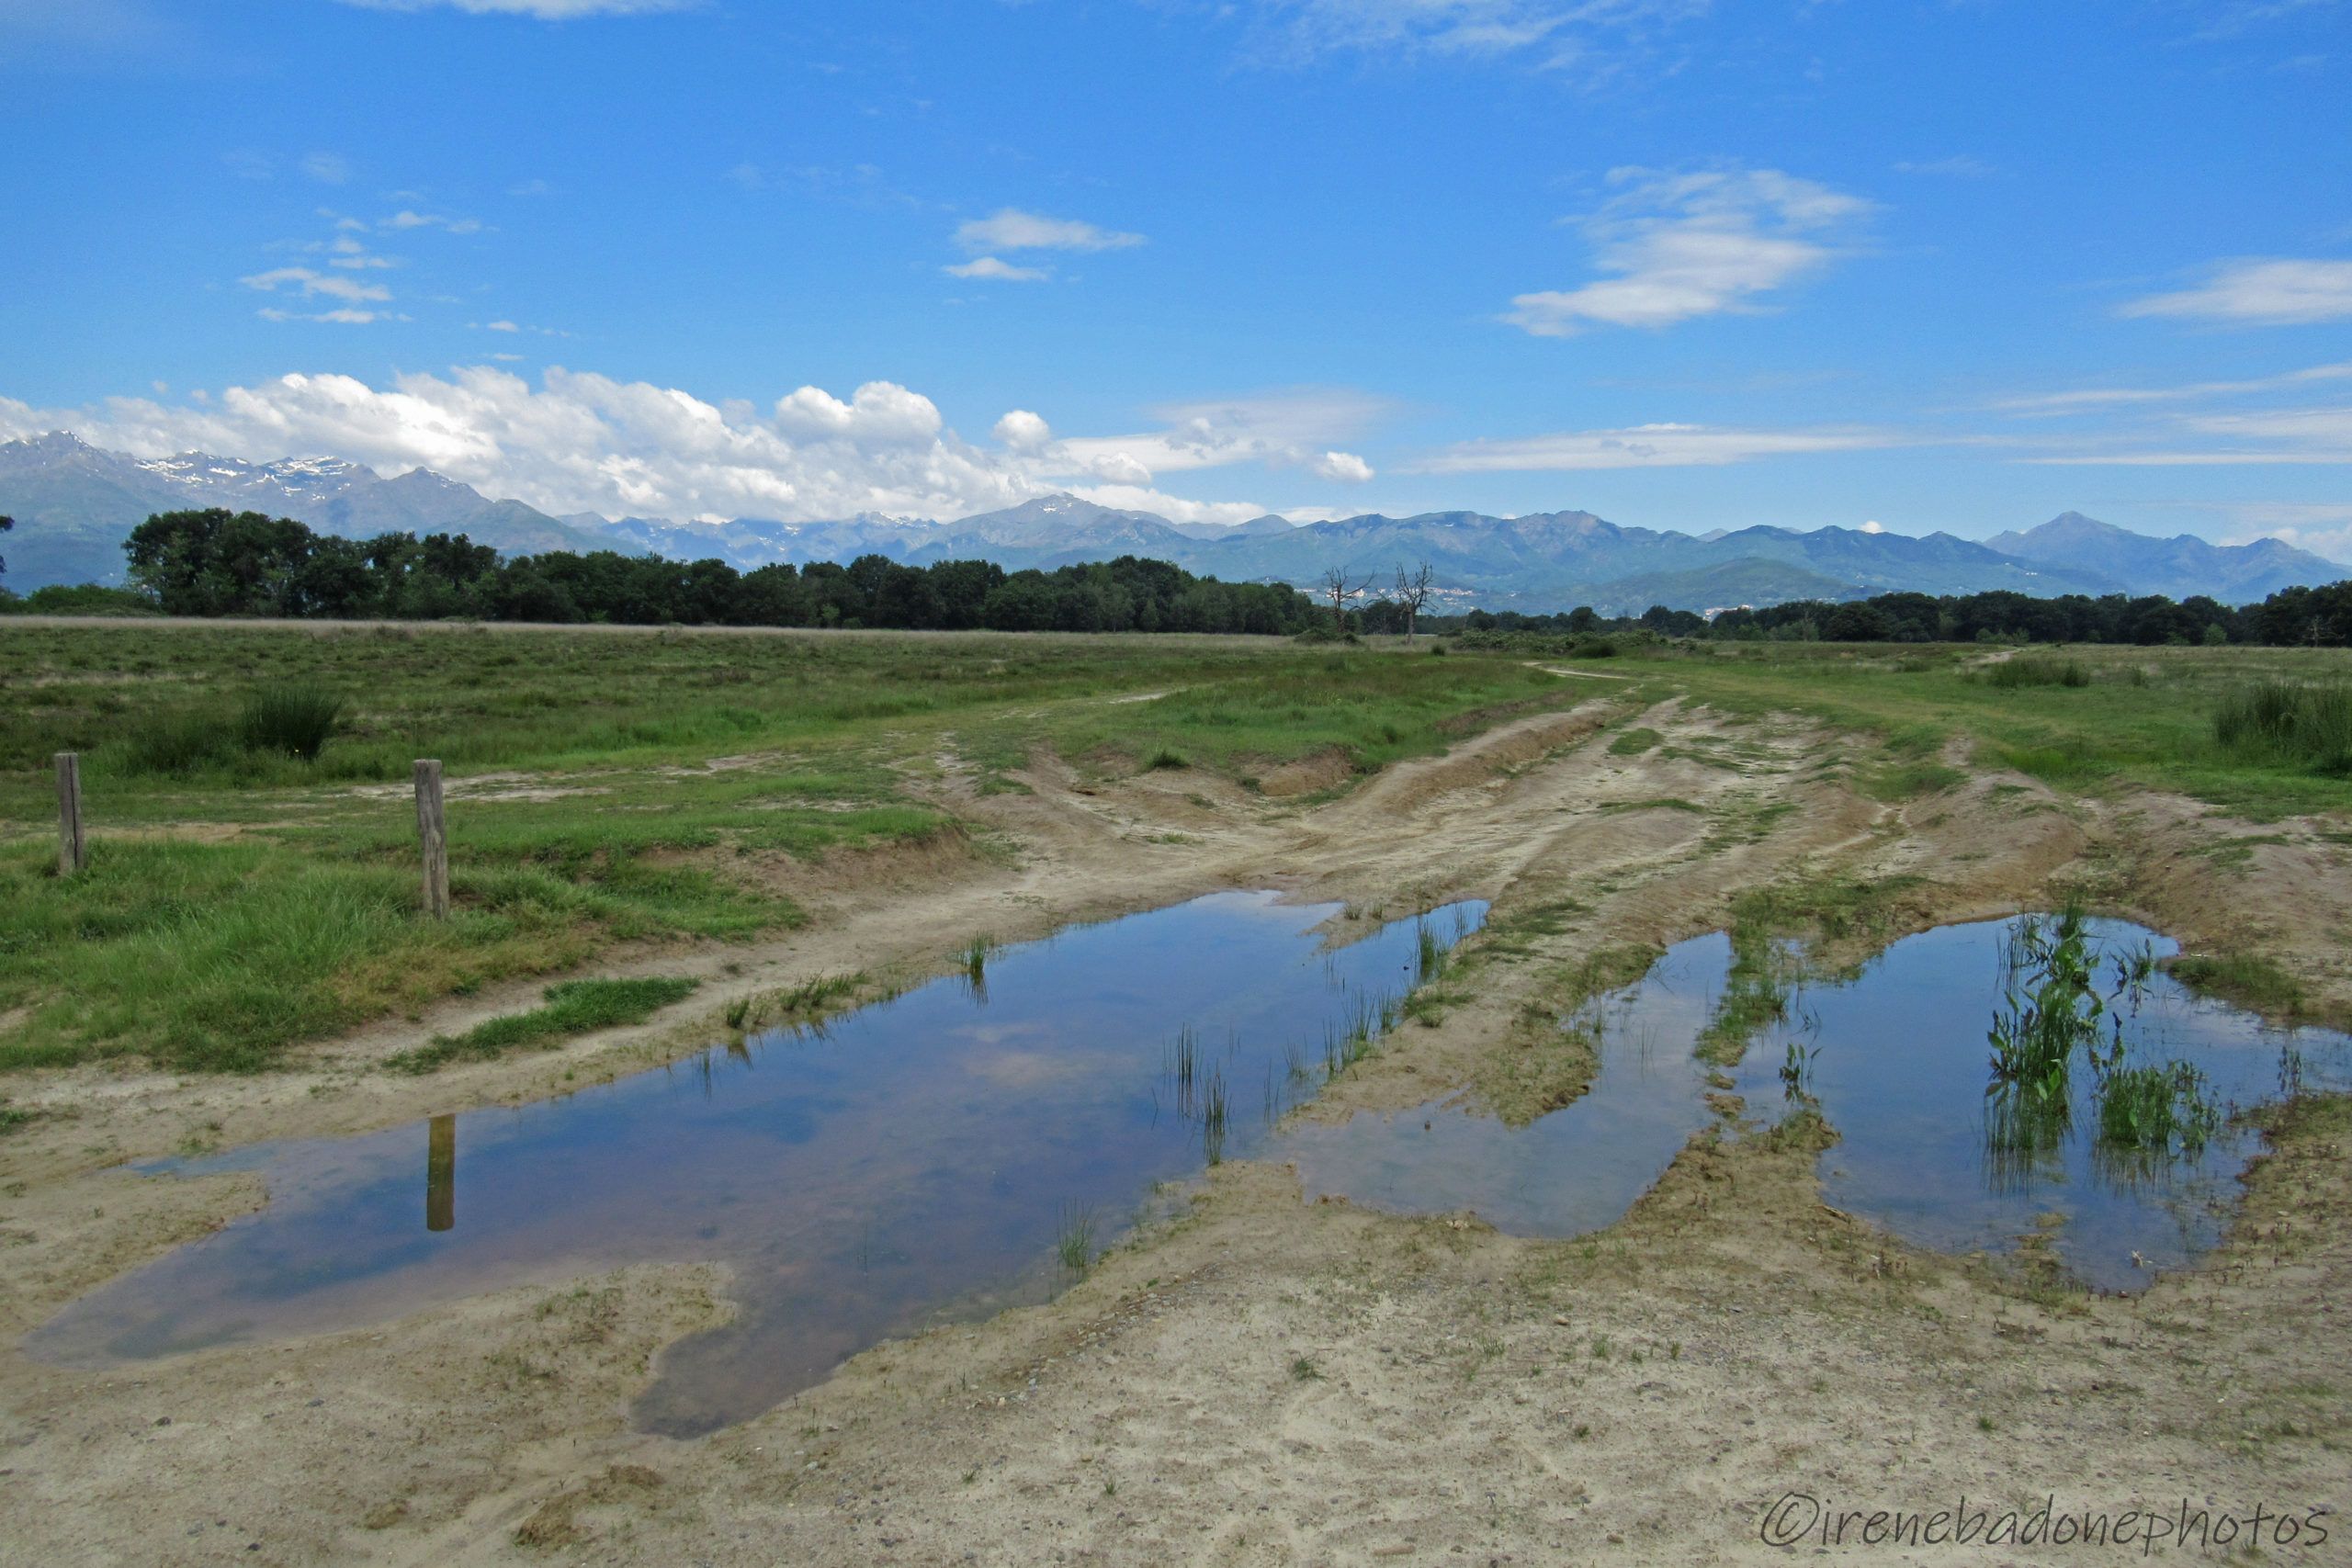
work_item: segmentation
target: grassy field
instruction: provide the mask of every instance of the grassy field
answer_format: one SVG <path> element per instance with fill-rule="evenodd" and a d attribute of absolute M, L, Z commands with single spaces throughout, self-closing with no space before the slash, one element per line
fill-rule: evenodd
<path fill-rule="evenodd" d="M 2024 652 L 1995 663 L 1977 647 L 1704 643 L 1589 667 L 1634 678 L 1632 692 L 1647 700 L 1682 694 L 1732 716 L 1797 713 L 1873 737 L 1881 750 L 1855 753 L 1855 783 L 1883 798 L 1905 798 L 1946 786 L 1966 767 L 2009 769 L 2071 793 L 2099 795 L 2146 789 L 2187 795 L 2257 821 L 2292 815 L 2352 813 L 2352 775 L 2340 754 L 2306 754 L 2246 735 L 2226 744 L 2216 735 L 2216 714 L 2239 694 L 2267 683 L 2335 691 L 2352 689 L 2352 650 L 2094 647 Z"/>
<path fill-rule="evenodd" d="M 292 1045 L 505 978 L 572 970 L 627 941 L 746 939 L 802 919 L 791 903 L 723 870 L 729 855 L 816 855 L 949 833 L 956 825 L 909 790 L 951 750 L 993 788 L 1041 747 L 1100 773 L 1191 765 L 1247 781 L 1280 762 L 1338 749 L 1367 771 L 1476 729 L 1481 710 L 1572 700 L 1559 680 L 1510 660 L 1317 651 L 1272 639 L 897 635 L 719 635 L 378 627 L 0 626 L 0 1066 L 47 1065 L 131 1053 L 183 1068 L 257 1069 Z M 453 919 L 419 920 L 410 764 L 420 755 L 442 758 L 452 784 Z M 289 690 L 341 699 L 343 728 L 312 761 L 242 743 L 248 706 Z M 94 852 L 86 875 L 54 876 L 52 752 L 81 750 Z"/>
<path fill-rule="evenodd" d="M 1618 681 L 1566 680 L 1523 654 L 1299 647 L 1278 639 L 647 632 L 353 626 L 0 626 L 0 1066 L 61 1065 L 120 1054 L 187 1069 L 261 1069 L 295 1045 L 508 978 L 577 971 L 627 942 L 742 941 L 793 926 L 804 913 L 732 864 L 779 854 L 805 858 L 961 831 L 918 788 L 951 757 L 988 791 L 1019 789 L 1006 775 L 1043 749 L 1100 776 L 1177 767 L 1214 771 L 1250 787 L 1268 769 L 1317 753 L 1343 754 L 1356 775 L 1445 747 L 1506 716 L 1602 696 L 1637 706 L 1679 695 L 1732 716 L 1811 715 L 1859 736 L 1840 771 L 1881 799 L 1932 794 L 1979 766 L 2014 768 L 2072 792 L 2184 792 L 2250 818 L 2352 812 L 2352 784 L 2332 763 L 2246 736 L 2219 739 L 2214 715 L 2257 682 L 2330 685 L 2352 675 L 2344 651 L 2092 649 L 1990 664 L 1979 649 L 1692 644 L 1590 665 Z M 453 919 L 419 919 L 409 771 L 416 756 L 441 757 L 452 781 Z M 82 751 L 93 861 L 84 877 L 55 877 L 51 754 Z M 321 703 L 341 707 L 338 731 L 311 761 L 269 745 L 254 708 Z M 1611 750 L 1643 758 L 1658 737 L 1627 727 Z"/>

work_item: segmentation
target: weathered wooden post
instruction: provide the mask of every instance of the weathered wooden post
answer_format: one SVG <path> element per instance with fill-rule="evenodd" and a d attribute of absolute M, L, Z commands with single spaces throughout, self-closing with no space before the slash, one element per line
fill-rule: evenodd
<path fill-rule="evenodd" d="M 426 914 L 434 919 L 446 919 L 449 913 L 450 902 L 441 762 L 437 760 L 417 760 L 414 764 L 415 796 L 424 874 L 424 902 Z"/>
<path fill-rule="evenodd" d="M 429 1125 L 427 1171 L 426 1226 L 429 1231 L 445 1232 L 455 1228 L 454 1189 L 456 1152 L 456 1115 L 445 1114 L 431 1118 Z"/>
<path fill-rule="evenodd" d="M 78 752 L 60 752 L 55 755 L 60 818 L 59 874 L 62 877 L 74 875 L 86 868 L 87 852 L 83 817 Z"/>

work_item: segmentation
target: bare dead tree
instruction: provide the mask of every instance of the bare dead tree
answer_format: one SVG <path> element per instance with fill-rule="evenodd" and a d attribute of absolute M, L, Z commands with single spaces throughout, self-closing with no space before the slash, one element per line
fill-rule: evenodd
<path fill-rule="evenodd" d="M 1322 589 L 1330 600 L 1334 611 L 1335 629 L 1343 634 L 1346 630 L 1346 602 L 1370 587 L 1373 578 L 1367 576 L 1359 581 L 1353 578 L 1344 565 L 1325 570 L 1321 579 Z"/>
<path fill-rule="evenodd" d="M 1424 559 L 1410 571 L 1401 564 L 1396 566 L 1395 573 L 1396 596 L 1405 611 L 1408 626 L 1406 639 L 1408 644 L 1413 640 L 1418 615 L 1426 608 L 1433 589 L 1433 566 Z"/>

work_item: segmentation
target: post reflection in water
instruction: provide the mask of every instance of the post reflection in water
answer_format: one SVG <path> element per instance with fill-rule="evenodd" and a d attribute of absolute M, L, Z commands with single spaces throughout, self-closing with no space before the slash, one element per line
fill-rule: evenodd
<path fill-rule="evenodd" d="M 456 1115 L 445 1114 L 430 1118 L 426 1177 L 425 1224 L 429 1232 L 447 1232 L 455 1227 Z"/>
<path fill-rule="evenodd" d="M 671 1346 L 633 1414 L 639 1428 L 686 1437 L 759 1414 L 880 1338 L 1045 1298 L 1066 1280 L 1065 1258 L 1092 1258 L 1163 1183 L 1190 1181 L 1214 1154 L 1248 1158 L 1272 1134 L 1266 1124 L 1315 1089 L 1368 1019 L 1375 1028 L 1416 973 L 1417 954 L 1465 935 L 1486 912 L 1475 903 L 1393 922 L 1326 951 L 1343 910 L 1254 891 L 1224 893 L 985 954 L 986 1007 L 957 976 L 807 1029 L 780 1024 L 673 1064 L 527 1105 L 490 1107 L 349 1138 L 292 1141 L 147 1168 L 155 1174 L 254 1171 L 269 1191 L 267 1206 L 101 1288 L 37 1331 L 40 1358 L 91 1364 L 361 1326 L 498 1289 L 546 1287 L 638 1264 L 721 1266 L 733 1318 Z M 1170 1035 L 1195 1042 L 1193 1114 L 1155 1116 Z M 458 1122 L 465 1143 L 466 1224 L 455 1224 Z M 416 1223 L 419 1143 L 426 1145 L 425 1228 Z M 1266 1116 L 1241 1113 L 1265 1086 Z"/>

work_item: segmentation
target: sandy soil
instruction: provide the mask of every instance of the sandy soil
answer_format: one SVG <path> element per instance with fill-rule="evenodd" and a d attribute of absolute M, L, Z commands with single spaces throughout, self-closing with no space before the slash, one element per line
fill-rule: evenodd
<path fill-rule="evenodd" d="M 1550 916 L 1433 1027 L 1408 1026 L 1305 1112 L 1323 1118 L 1416 1104 L 1457 1085 L 1498 1106 L 1576 1093 L 1575 1066 L 1531 1055 L 1521 1011 L 1556 995 L 1564 967 L 1606 944 L 1671 941 L 1713 928 L 1736 891 L 1798 874 L 1919 875 L 1902 917 L 1911 927 L 2047 903 L 2071 886 L 2199 945 L 2254 929 L 2325 1000 L 2352 1001 L 2352 857 L 2311 822 L 2245 827 L 2177 799 L 2062 802 L 2024 778 L 1991 776 L 1896 807 L 1849 792 L 1833 736 L 1658 708 L 1639 716 L 1664 742 L 1636 757 L 1610 752 L 1611 692 L 1596 681 L 1581 707 L 1532 715 L 1342 795 L 1251 793 L 1181 770 L 1101 784 L 1042 756 L 1020 777 L 1032 793 L 981 795 L 952 755 L 925 784 L 973 827 L 969 836 L 824 866 L 765 865 L 817 918 L 768 949 L 646 952 L 623 968 L 706 977 L 695 1001 L 646 1027 L 419 1080 L 370 1071 L 383 1055 L 526 998 L 525 987 L 337 1042 L 296 1071 L 248 1081 L 75 1071 L 11 1083 L 15 1102 L 53 1112 L 0 1143 L 0 1493 L 6 1562 L 1746 1562 L 1786 1555 L 1762 1539 L 1789 1492 L 1851 1511 L 2030 1508 L 2289 1511 L 2352 1506 L 2352 1392 L 2338 1318 L 2352 1281 L 2352 1118 L 2326 1104 L 2279 1133 L 2225 1251 L 2128 1301 L 2052 1290 L 2029 1248 L 2007 1262 L 1917 1254 L 1821 1204 L 1809 1145 L 1702 1134 L 1634 1213 L 1599 1236 L 1560 1244 L 1501 1237 L 1470 1216 L 1401 1219 L 1301 1199 L 1285 1168 L 1236 1163 L 1054 1303 L 876 1348 L 762 1419 L 693 1443 L 628 1433 L 623 1414 L 667 1343 L 728 1313 L 721 1270 L 654 1267 L 483 1297 L 367 1331 L 193 1354 L 94 1374 L 30 1362 L 14 1340 L 78 1292 L 260 1202 L 251 1179 L 150 1179 L 111 1168 L 124 1158 L 377 1126 L 610 1077 L 706 1042 L 725 1000 L 833 972 L 933 973 L 978 931 L 1009 941 L 1224 886 L 1272 886 L 1348 906 L 1333 931 L 1466 895 Z M 2119 1548 L 1864 1546 L 1859 1518 L 1831 1555 L 1951 1562 L 2109 1560 Z M 2265 1542 L 2267 1562 L 2345 1561 L 2352 1519 Z"/>

